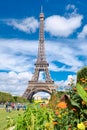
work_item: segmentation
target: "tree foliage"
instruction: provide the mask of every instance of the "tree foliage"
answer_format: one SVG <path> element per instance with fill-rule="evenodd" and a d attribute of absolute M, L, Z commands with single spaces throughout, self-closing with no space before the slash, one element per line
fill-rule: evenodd
<path fill-rule="evenodd" d="M 18 96 L 14 96 L 15 103 L 16 102 L 20 102 L 21 103 L 28 102 L 28 100 L 22 97 Z"/>
<path fill-rule="evenodd" d="M 2 92 L 0 92 L 0 102 L 3 102 L 4 103 L 8 101 L 10 102 L 14 102 L 14 99 L 11 94 Z"/>
<path fill-rule="evenodd" d="M 4 102 L 2 103 L 9 102 L 20 102 L 21 103 L 28 102 L 28 100 L 22 97 L 16 96 L 12 96 L 10 93 L 0 92 L 0 103 Z"/>
<path fill-rule="evenodd" d="M 85 67 L 84 67 L 77 72 L 77 83 L 81 84 L 83 87 L 87 87 L 87 66 Z"/>

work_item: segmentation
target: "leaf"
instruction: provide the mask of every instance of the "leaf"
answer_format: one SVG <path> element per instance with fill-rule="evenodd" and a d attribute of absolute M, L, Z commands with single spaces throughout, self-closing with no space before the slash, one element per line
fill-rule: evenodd
<path fill-rule="evenodd" d="M 72 106 L 76 106 L 77 108 L 81 108 L 80 107 L 77 102 L 76 102 L 73 100 L 71 100 L 71 102 Z"/>
<path fill-rule="evenodd" d="M 78 84 L 76 85 L 77 91 L 79 95 L 83 100 L 84 101 L 87 103 L 87 93 L 84 89 L 80 84 Z"/>

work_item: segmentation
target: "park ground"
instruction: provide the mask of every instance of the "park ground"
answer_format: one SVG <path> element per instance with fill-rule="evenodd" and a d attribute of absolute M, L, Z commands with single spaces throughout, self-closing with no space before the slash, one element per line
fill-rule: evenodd
<path fill-rule="evenodd" d="M 15 110 L 13 110 L 10 112 L 6 112 L 5 108 L 0 108 L 0 130 L 5 130 L 6 127 L 8 123 L 7 124 L 7 120 L 9 117 L 15 119 L 13 120 L 17 120 L 18 115 L 23 113 L 24 112 L 21 108 L 19 111 Z"/>

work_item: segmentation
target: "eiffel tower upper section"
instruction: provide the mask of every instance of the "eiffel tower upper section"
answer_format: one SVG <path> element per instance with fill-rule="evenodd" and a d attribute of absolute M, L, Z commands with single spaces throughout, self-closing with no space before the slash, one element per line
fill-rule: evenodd
<path fill-rule="evenodd" d="M 44 14 L 41 8 L 41 12 L 39 18 L 40 16 L 40 22 L 39 37 L 39 41 L 38 50 L 38 54 L 37 59 L 35 65 L 36 66 L 34 74 L 31 80 L 32 81 L 36 81 L 34 82 L 38 81 L 39 77 L 39 72 L 42 71 L 45 73 L 46 81 L 47 82 L 53 83 L 54 81 L 51 79 L 50 74 L 48 68 L 49 65 L 46 60 L 45 50 L 44 37 Z"/>
<path fill-rule="evenodd" d="M 39 38 L 39 42 L 38 51 L 38 55 L 37 60 L 35 65 L 38 66 L 39 65 L 43 65 L 41 64 L 48 66 L 49 66 L 49 65 L 46 60 L 45 50 L 44 39 L 44 13 L 43 13 L 41 8 L 40 19 L 40 25 Z"/>

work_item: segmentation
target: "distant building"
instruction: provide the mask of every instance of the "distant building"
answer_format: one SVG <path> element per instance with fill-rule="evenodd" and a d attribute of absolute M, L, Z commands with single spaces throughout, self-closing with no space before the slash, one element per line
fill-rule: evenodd
<path fill-rule="evenodd" d="M 42 99 L 41 96 L 36 94 L 35 96 L 34 94 L 34 100 L 41 100 Z"/>

